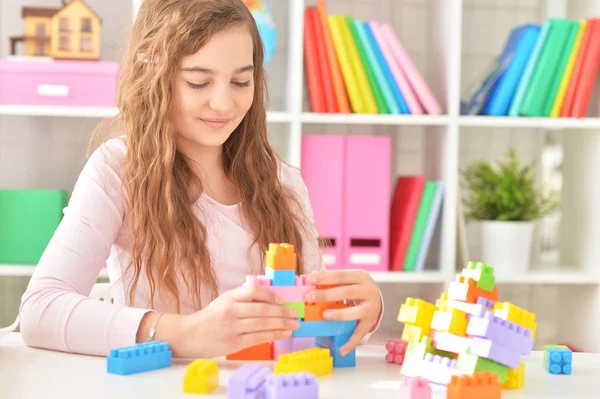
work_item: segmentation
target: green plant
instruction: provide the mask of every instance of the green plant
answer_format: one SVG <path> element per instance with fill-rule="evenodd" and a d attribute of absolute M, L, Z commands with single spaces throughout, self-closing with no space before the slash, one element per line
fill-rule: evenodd
<path fill-rule="evenodd" d="M 553 194 L 535 187 L 533 165 L 521 165 L 513 148 L 508 150 L 507 159 L 498 161 L 496 169 L 489 161 L 479 160 L 474 162 L 461 171 L 461 187 L 467 190 L 466 195 L 463 200 L 466 218 L 480 220 L 511 221 L 529 221 L 536 220 L 555 211 L 560 206 Z"/>

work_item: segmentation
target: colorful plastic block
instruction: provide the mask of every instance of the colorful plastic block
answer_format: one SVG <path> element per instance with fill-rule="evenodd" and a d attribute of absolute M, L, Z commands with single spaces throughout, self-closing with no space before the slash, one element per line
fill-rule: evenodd
<path fill-rule="evenodd" d="M 448 300 L 448 293 L 444 291 L 436 301 L 435 306 L 436 310 L 440 308 L 445 305 L 447 300 Z"/>
<path fill-rule="evenodd" d="M 399 388 L 399 398 L 406 399 L 431 399 L 432 395 L 432 390 L 427 379 L 420 377 L 413 377 L 403 376 L 401 384 Z"/>
<path fill-rule="evenodd" d="M 342 346 L 348 342 L 354 331 L 354 328 L 338 335 L 327 337 L 317 337 L 315 342 L 318 347 L 329 349 L 333 360 L 333 368 L 339 368 L 356 367 L 356 356 L 355 349 L 343 356 L 341 355 L 340 350 Z"/>
<path fill-rule="evenodd" d="M 502 386 L 496 374 L 485 372 L 478 372 L 470 376 L 466 375 L 453 377 L 447 387 L 447 399 L 500 399 L 502 392 Z"/>
<path fill-rule="evenodd" d="M 472 338 L 468 337 L 461 336 L 455 335 L 447 332 L 439 331 L 433 332 L 432 346 L 440 352 L 445 351 L 446 353 L 457 354 L 463 353 L 467 351 L 470 347 L 472 342 Z"/>
<path fill-rule="evenodd" d="M 425 327 L 430 325 L 435 309 L 434 305 L 421 299 L 417 299 L 410 297 L 408 297 L 405 302 L 400 308 L 397 320 L 400 322 L 407 324 Z"/>
<path fill-rule="evenodd" d="M 439 331 L 444 331 L 460 336 L 465 336 L 468 321 L 465 312 L 458 309 L 446 306 L 442 306 L 439 310 L 435 311 L 431 324 L 431 329 Z"/>
<path fill-rule="evenodd" d="M 323 312 L 328 309 L 343 309 L 349 306 L 343 302 L 321 302 L 319 303 L 306 303 L 304 317 L 303 316 L 304 321 L 318 321 L 325 320 L 323 317 Z"/>
<path fill-rule="evenodd" d="M 472 303 L 454 300 L 446 300 L 446 306 L 458 309 L 470 315 L 479 315 L 487 310 L 492 310 L 494 306 L 495 302 L 483 297 L 478 297 L 476 303 Z"/>
<path fill-rule="evenodd" d="M 281 355 L 274 367 L 274 374 L 285 374 L 303 372 L 308 372 L 317 376 L 321 376 L 332 373 L 333 369 L 333 359 L 330 354 L 330 350 L 326 348 L 312 348 L 282 355 Z"/>
<path fill-rule="evenodd" d="M 265 276 L 246 276 L 246 284 L 256 284 L 266 288 L 277 295 L 283 302 L 305 302 L 306 293 L 315 289 L 315 285 L 306 285 L 304 276 L 296 276 L 294 286 L 275 286 L 271 285 L 271 280 L 266 278 Z"/>
<path fill-rule="evenodd" d="M 294 286 L 296 281 L 296 270 L 276 270 L 266 267 L 265 272 L 266 277 L 271 280 L 271 286 Z"/>
<path fill-rule="evenodd" d="M 531 330 L 533 339 L 535 339 L 537 328 L 537 324 L 535 320 L 536 316 L 535 314 L 527 311 L 509 302 L 499 302 L 495 304 L 493 311 L 496 316 L 502 319 L 510 321 L 516 324 Z"/>
<path fill-rule="evenodd" d="M 217 361 L 213 359 L 209 360 L 203 359 L 197 359 L 186 366 L 186 372 L 183 381 L 183 393 L 200 394 L 206 394 L 214 390 L 219 384 L 219 370 Z"/>
<path fill-rule="evenodd" d="M 294 352 L 315 347 L 315 337 L 297 338 L 290 337 L 282 340 L 274 341 L 273 345 L 274 353 L 274 360 L 278 360 L 279 356 L 283 354 Z"/>
<path fill-rule="evenodd" d="M 507 373 L 506 379 L 502 387 L 509 390 L 514 389 L 521 389 L 524 387 L 525 375 L 525 363 L 520 363 L 519 367 L 514 369 L 509 369 Z"/>
<path fill-rule="evenodd" d="M 304 318 L 305 316 L 305 302 L 283 302 L 283 305 L 286 306 L 295 308 L 297 312 L 296 317 L 297 318 Z"/>
<path fill-rule="evenodd" d="M 491 292 L 495 284 L 494 268 L 484 263 L 480 262 L 468 262 L 467 266 L 462 272 L 463 276 L 471 278 L 476 281 L 476 286 L 487 291 Z"/>
<path fill-rule="evenodd" d="M 270 287 L 272 284 L 271 279 L 270 279 L 265 276 L 257 275 L 259 276 L 253 275 L 248 275 L 250 276 L 246 276 L 245 286 L 246 285 L 251 284 L 258 285 L 264 287 Z"/>
<path fill-rule="evenodd" d="M 521 360 L 521 353 L 512 348 L 514 347 L 504 345 L 486 338 L 473 337 L 469 353 L 489 359 L 506 366 L 510 368 L 517 368 Z"/>
<path fill-rule="evenodd" d="M 406 358 L 402 366 L 401 374 L 407 376 L 419 376 L 425 378 L 431 382 L 436 384 L 445 385 L 449 383 L 452 376 L 464 374 L 464 372 L 455 367 L 456 363 L 456 360 L 441 356 L 433 355 L 428 353 L 423 360 Z"/>
<path fill-rule="evenodd" d="M 387 341 L 385 346 L 387 353 L 385 357 L 386 362 L 395 364 L 402 365 L 408 346 L 408 342 L 403 341 L 395 339 Z"/>
<path fill-rule="evenodd" d="M 276 270 L 296 270 L 297 263 L 297 259 L 294 246 L 287 243 L 276 244 L 278 243 L 270 243 L 266 255 L 266 267 Z"/>
<path fill-rule="evenodd" d="M 476 303 L 479 297 L 483 297 L 495 302 L 499 299 L 496 285 L 491 292 L 487 291 L 476 286 L 476 282 L 471 278 L 460 275 L 457 275 L 455 281 L 451 283 L 448 292 L 448 299 L 462 301 L 472 303 Z"/>
<path fill-rule="evenodd" d="M 420 342 L 422 338 L 429 335 L 430 330 L 430 326 L 417 326 L 409 324 L 405 324 L 403 330 L 401 337 L 402 341 L 413 342 Z"/>
<path fill-rule="evenodd" d="M 303 372 L 281 375 L 269 375 L 265 383 L 264 390 L 264 395 L 263 399 L 319 399 L 319 388 L 315 376 L 309 373 Z"/>
<path fill-rule="evenodd" d="M 551 347 L 545 346 L 544 349 L 545 352 L 544 357 L 544 366 L 547 371 L 552 374 L 564 374 L 568 375 L 572 373 L 572 352 L 569 348 L 563 347 Z"/>
<path fill-rule="evenodd" d="M 487 371 L 498 375 L 499 381 L 504 384 L 506 377 L 509 368 L 491 360 L 475 355 L 468 353 L 462 353 L 457 357 L 456 368 L 467 374 L 471 375 L 477 372 Z"/>
<path fill-rule="evenodd" d="M 479 316 L 472 316 L 470 317 L 466 332 L 469 335 L 483 338 L 487 338 L 498 343 L 509 347 L 523 355 L 529 355 L 534 346 L 534 341 L 531 335 L 531 330 L 518 325 L 512 322 L 500 318 L 488 311 Z"/>
<path fill-rule="evenodd" d="M 356 328 L 357 320 L 349 320 L 347 321 L 300 321 L 300 325 L 298 329 L 294 330 L 292 333 L 293 338 L 308 337 L 331 337 L 341 335 L 352 331 Z"/>
<path fill-rule="evenodd" d="M 424 359 L 427 354 L 435 355 L 452 358 L 453 358 L 455 354 L 448 351 L 441 350 L 436 347 L 434 347 L 432 339 L 428 336 L 424 336 L 419 342 L 410 342 L 407 347 L 405 357 L 407 358 L 420 360 Z"/>
<path fill-rule="evenodd" d="M 172 361 L 172 353 L 167 343 L 156 341 L 142 343 L 127 347 L 112 349 L 107 359 L 107 372 L 111 374 L 127 375 L 154 370 L 169 367 L 171 367 Z"/>
<path fill-rule="evenodd" d="M 235 353 L 226 356 L 226 360 L 272 360 L 274 357 L 273 342 L 268 342 L 243 349 Z"/>
<path fill-rule="evenodd" d="M 235 371 L 234 371 L 229 380 L 227 391 L 228 399 L 257 399 L 263 396 L 263 390 L 266 379 L 271 373 L 270 369 L 265 366 L 257 364 L 245 364 Z"/>

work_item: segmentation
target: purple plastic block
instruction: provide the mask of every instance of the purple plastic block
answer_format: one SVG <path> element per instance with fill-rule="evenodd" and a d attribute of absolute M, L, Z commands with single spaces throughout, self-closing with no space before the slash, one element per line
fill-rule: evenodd
<path fill-rule="evenodd" d="M 453 375 L 459 375 L 464 373 L 462 371 L 455 368 L 456 360 L 441 356 L 429 354 L 426 354 L 423 362 L 423 366 L 421 370 L 424 374 L 423 377 L 427 378 L 431 382 L 446 385 L 450 382 Z"/>
<path fill-rule="evenodd" d="M 458 336 L 454 334 L 448 332 L 436 331 L 433 338 L 435 348 L 439 350 L 445 351 L 458 354 L 466 352 L 470 346 L 473 338 L 468 337 Z"/>
<path fill-rule="evenodd" d="M 307 349 L 315 347 L 315 338 L 313 337 L 303 337 L 299 338 L 293 338 L 293 351 L 298 351 Z"/>
<path fill-rule="evenodd" d="M 429 384 L 428 380 L 422 377 L 410 377 L 404 376 L 401 383 L 399 390 L 399 398 L 408 399 L 431 399 L 432 395 L 432 390 Z"/>
<path fill-rule="evenodd" d="M 495 302 L 483 297 L 478 297 L 477 302 L 475 303 L 470 303 L 457 300 L 446 300 L 445 304 L 450 307 L 455 308 L 464 312 L 467 313 L 467 316 L 472 315 L 479 315 L 488 310 L 492 309 Z"/>
<path fill-rule="evenodd" d="M 500 344 L 506 346 L 523 355 L 529 355 L 533 347 L 534 343 L 531 330 L 518 325 L 515 323 L 502 319 L 496 316 L 490 311 L 485 311 L 482 315 L 476 316 L 472 316 L 469 320 L 466 332 L 469 335 L 483 338 L 487 338 Z"/>
<path fill-rule="evenodd" d="M 264 386 L 264 399 L 318 399 L 318 385 L 316 381 L 316 377 L 312 374 L 304 372 L 300 373 L 296 373 L 276 375 L 272 374 L 268 376 Z"/>
<path fill-rule="evenodd" d="M 518 368 L 521 361 L 521 354 L 510 347 L 498 343 L 486 338 L 473 337 L 471 346 L 469 350 L 469 353 L 485 358 L 514 369 Z"/>
<path fill-rule="evenodd" d="M 235 371 L 230 378 L 228 385 L 228 399 L 258 399 L 262 398 L 263 390 L 267 377 L 271 372 L 269 368 L 260 364 L 246 363 Z"/>

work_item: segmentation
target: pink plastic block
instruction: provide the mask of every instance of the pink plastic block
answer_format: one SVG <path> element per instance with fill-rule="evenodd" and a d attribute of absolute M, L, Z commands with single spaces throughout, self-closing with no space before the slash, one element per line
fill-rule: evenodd
<path fill-rule="evenodd" d="M 118 63 L 114 62 L 92 61 L 62 61 L 50 60 L 46 61 L 20 60 L 0 60 L 0 104 L 64 106 L 116 107 L 116 92 L 118 73 Z"/>
<path fill-rule="evenodd" d="M 271 286 L 271 280 L 267 278 L 264 276 L 256 276 L 252 275 L 250 276 L 246 276 L 246 284 L 253 284 L 265 287 L 270 286 Z"/>
<path fill-rule="evenodd" d="M 387 353 L 385 357 L 386 362 L 395 364 L 402 365 L 406 352 L 409 343 L 401 340 L 393 339 L 386 342 L 385 346 Z"/>
<path fill-rule="evenodd" d="M 296 286 L 271 286 L 271 280 L 263 276 L 246 276 L 246 284 L 256 284 L 266 288 L 276 294 L 284 302 L 304 302 L 306 293 L 317 288 L 313 285 L 307 285 L 305 282 L 305 276 L 296 276 Z"/>
<path fill-rule="evenodd" d="M 307 135 L 302 137 L 302 152 L 301 167 L 303 178 L 308 190 L 316 226 L 321 238 L 329 240 L 329 246 L 321 248 L 326 268 L 330 270 L 342 269 L 344 257 L 343 228 L 343 215 L 344 193 L 343 189 L 345 148 L 345 136 L 311 136 Z"/>
<path fill-rule="evenodd" d="M 402 378 L 402 382 L 399 389 L 399 398 L 406 399 L 431 399 L 432 395 L 432 390 L 427 379 L 420 377 L 409 377 L 405 376 Z"/>
<path fill-rule="evenodd" d="M 386 136 L 348 136 L 347 140 L 345 170 L 345 204 L 344 215 L 345 225 L 343 242 L 346 246 L 344 268 L 360 268 L 372 271 L 385 271 L 389 269 L 388 259 L 389 245 L 391 161 L 391 139 Z"/>

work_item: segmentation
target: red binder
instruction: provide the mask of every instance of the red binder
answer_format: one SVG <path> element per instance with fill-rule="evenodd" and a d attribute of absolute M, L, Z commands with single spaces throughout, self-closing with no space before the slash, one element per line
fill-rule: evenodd
<path fill-rule="evenodd" d="M 308 91 L 312 112 L 321 113 L 326 113 L 326 108 L 323 85 L 319 62 L 319 56 L 317 47 L 317 43 L 313 13 L 316 17 L 316 10 L 307 7 L 304 13 L 304 48 L 305 74 L 308 87 Z"/>
<path fill-rule="evenodd" d="M 337 113 L 338 109 L 336 100 L 331 71 L 327 54 L 321 19 L 317 10 L 314 8 L 311 12 L 311 16 L 313 17 L 318 58 L 323 85 L 323 95 L 325 100 L 326 110 L 327 113 Z"/>
<path fill-rule="evenodd" d="M 593 29 L 590 36 L 590 42 L 586 52 L 585 59 L 577 87 L 577 91 L 575 96 L 571 113 L 571 117 L 580 118 L 585 117 L 589 103 L 592 94 L 600 64 L 600 19 L 595 19 Z"/>

